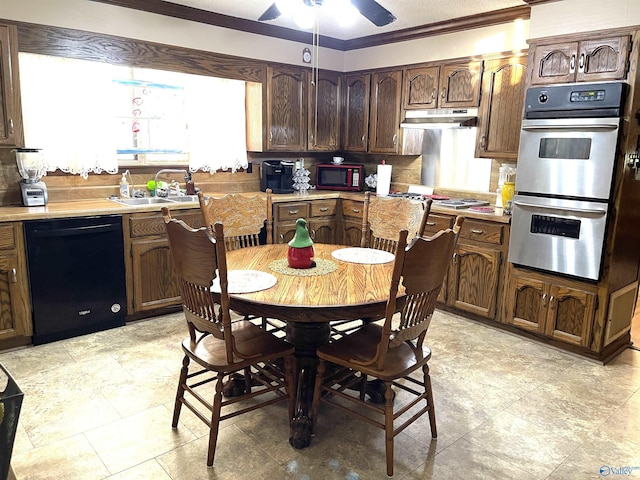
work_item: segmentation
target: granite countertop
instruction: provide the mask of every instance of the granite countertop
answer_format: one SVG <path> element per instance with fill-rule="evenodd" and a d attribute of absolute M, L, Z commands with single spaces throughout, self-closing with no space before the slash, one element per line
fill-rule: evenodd
<path fill-rule="evenodd" d="M 112 215 L 149 212 L 159 212 L 162 205 L 167 205 L 172 210 L 178 210 L 199 208 L 198 202 L 188 202 L 165 204 L 155 204 L 140 206 L 128 206 L 105 198 L 99 199 L 82 200 L 50 203 L 45 206 L 34 207 L 14 206 L 0 206 L 0 222 L 20 221 L 42 219 L 47 219 L 101 215 Z M 322 199 L 341 198 L 363 200 L 364 193 L 328 191 L 319 191 L 315 190 L 302 195 L 297 193 L 291 194 L 273 194 L 273 203 Z M 473 212 L 468 209 L 457 209 L 443 207 L 433 204 L 430 212 L 452 215 L 462 215 L 466 217 L 503 223 L 510 223 L 511 216 L 502 214 L 502 208 L 496 208 L 494 212 L 488 213 Z M 205 193 L 209 196 L 221 196 L 225 194 L 217 193 Z M 242 194 L 251 195 L 259 194 L 263 192 L 245 192 Z"/>

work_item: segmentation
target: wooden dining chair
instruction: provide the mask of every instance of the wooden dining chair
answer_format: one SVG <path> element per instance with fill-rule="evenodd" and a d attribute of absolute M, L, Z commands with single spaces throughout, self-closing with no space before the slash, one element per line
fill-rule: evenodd
<path fill-rule="evenodd" d="M 272 190 L 267 188 L 265 195 L 247 196 L 240 194 L 228 194 L 218 198 L 212 197 L 205 197 L 202 192 L 198 192 L 199 205 L 205 223 L 212 231 L 216 222 L 222 222 L 224 226 L 226 250 L 231 250 L 258 245 L 262 243 L 272 244 L 273 238 Z"/>
<path fill-rule="evenodd" d="M 428 363 L 432 351 L 423 343 L 436 305 L 436 300 L 452 257 L 458 233 L 465 218 L 458 216 L 453 229 L 442 230 L 432 237 L 415 237 L 407 247 L 408 230 L 402 230 L 398 241 L 384 324 L 369 323 L 353 333 L 316 349 L 319 359 L 312 403 L 312 428 L 317 427 L 320 402 L 333 405 L 385 431 L 385 440 L 387 475 L 393 476 L 394 450 L 394 437 L 422 415 L 428 413 L 432 438 L 437 438 L 436 419 Z M 376 379 L 385 383 L 384 405 L 377 405 L 364 400 L 368 379 Z M 410 394 L 397 397 L 395 407 L 393 386 Z M 397 299 L 400 284 L 406 295 Z M 421 367 L 422 378 L 412 374 Z M 356 387 L 355 394 L 347 389 Z"/>
<path fill-rule="evenodd" d="M 218 198 L 212 197 L 206 198 L 202 192 L 198 192 L 199 203 L 204 222 L 212 231 L 216 222 L 222 222 L 225 230 L 225 244 L 227 250 L 234 250 L 266 243 L 273 244 L 272 189 L 267 189 L 265 195 L 247 196 L 239 194 L 228 194 Z M 285 324 L 275 319 L 264 318 L 244 317 L 249 320 L 258 320 L 263 328 L 274 333 L 284 331 Z"/>
<path fill-rule="evenodd" d="M 210 428 L 207 465 L 212 466 L 214 460 L 219 424 L 222 420 L 282 401 L 288 402 L 289 422 L 294 416 L 294 403 L 293 346 L 248 321 L 240 320 L 232 323 L 230 315 L 224 230 L 222 223 L 216 222 L 213 227 L 213 238 L 208 227 L 193 229 L 180 220 L 172 219 L 169 211 L 165 206 L 162 211 L 168 236 L 170 250 L 182 297 L 182 305 L 190 335 L 181 343 L 184 354 L 177 391 L 173 416 L 172 427 L 177 428 L 182 406 L 186 406 Z M 244 375 L 245 386 L 244 393 L 231 399 L 223 399 L 223 381 L 238 372 Z M 215 381 L 215 392 L 211 401 L 206 398 L 207 385 Z M 219 285 L 219 298 L 215 299 L 212 289 L 215 279 Z M 190 368 L 191 363 L 195 364 L 195 368 Z"/>
<path fill-rule="evenodd" d="M 371 192 L 366 192 L 364 201 L 362 226 L 361 247 L 366 248 L 372 248 L 394 253 L 397 245 L 399 230 L 407 229 L 409 241 L 417 236 L 423 236 L 433 200 L 428 199 L 423 202 L 400 197 L 371 196 Z"/>
<path fill-rule="evenodd" d="M 428 199 L 423 202 L 400 197 L 393 197 L 371 196 L 371 192 L 365 192 L 363 210 L 361 248 L 372 248 L 394 253 L 397 247 L 398 233 L 403 229 L 407 230 L 409 239 L 419 236 L 423 236 L 433 200 Z M 381 318 L 371 318 L 360 321 L 335 321 L 331 323 L 331 338 L 335 340 L 355 331 L 362 325 Z"/>

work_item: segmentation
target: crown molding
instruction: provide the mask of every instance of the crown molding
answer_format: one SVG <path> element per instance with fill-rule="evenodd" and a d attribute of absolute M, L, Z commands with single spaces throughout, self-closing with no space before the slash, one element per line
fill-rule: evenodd
<path fill-rule="evenodd" d="M 526 3 L 531 6 L 532 5 L 537 5 L 546 3 L 550 3 L 559 1 L 561 0 L 522 0 Z"/>
<path fill-rule="evenodd" d="M 319 46 L 341 51 L 345 51 L 393 43 L 494 25 L 508 22 L 518 19 L 528 19 L 530 15 L 530 5 L 499 10 L 483 14 L 464 17 L 377 35 L 368 36 L 350 40 L 342 40 L 320 35 L 319 40 Z M 301 43 L 313 44 L 312 34 L 282 27 L 220 14 L 208 11 L 160 0 L 89 0 L 94 2 L 138 10 L 240 31 L 278 38 Z M 523 0 L 529 4 L 540 3 L 558 0 Z"/>
<path fill-rule="evenodd" d="M 456 18 L 449 20 L 378 35 L 371 36 L 345 41 L 346 45 L 345 50 L 351 50 L 410 40 L 439 35 L 511 22 L 520 19 L 525 20 L 530 18 L 530 7 L 525 6 L 499 10 L 483 14 Z"/>

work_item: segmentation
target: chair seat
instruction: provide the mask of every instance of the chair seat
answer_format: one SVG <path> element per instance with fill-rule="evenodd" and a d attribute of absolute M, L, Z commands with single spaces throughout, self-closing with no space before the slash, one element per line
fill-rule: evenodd
<path fill-rule="evenodd" d="M 209 335 L 201 336 L 194 345 L 189 337 L 183 340 L 182 347 L 185 353 L 196 362 L 207 369 L 219 372 L 232 372 L 255 363 L 257 356 L 262 361 L 266 361 L 295 353 L 291 345 L 248 321 L 241 320 L 233 323 L 233 332 L 237 350 L 250 358 L 244 358 L 236 357 L 234 363 L 228 363 L 226 357 L 226 348 L 224 340 Z"/>
<path fill-rule="evenodd" d="M 316 350 L 319 358 L 347 368 L 354 368 L 354 361 L 364 362 L 374 357 L 381 338 L 382 326 L 375 324 L 366 324 L 357 331 L 335 342 L 321 346 Z M 406 376 L 430 360 L 431 351 L 427 346 L 416 347 L 405 342 L 396 347 L 389 349 L 383 370 L 376 370 L 375 365 L 367 366 L 358 365 L 357 369 L 367 375 L 375 377 L 385 381 L 391 381 L 397 378 Z"/>

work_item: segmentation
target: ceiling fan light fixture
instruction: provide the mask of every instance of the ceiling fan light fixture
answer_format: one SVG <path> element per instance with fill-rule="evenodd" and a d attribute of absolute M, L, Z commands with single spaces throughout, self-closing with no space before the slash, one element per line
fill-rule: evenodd
<path fill-rule="evenodd" d="M 309 29 L 313 27 L 315 20 L 316 11 L 314 6 L 309 6 L 304 3 L 299 3 L 295 9 L 293 13 L 292 18 L 295 24 L 300 28 L 305 29 Z"/>

